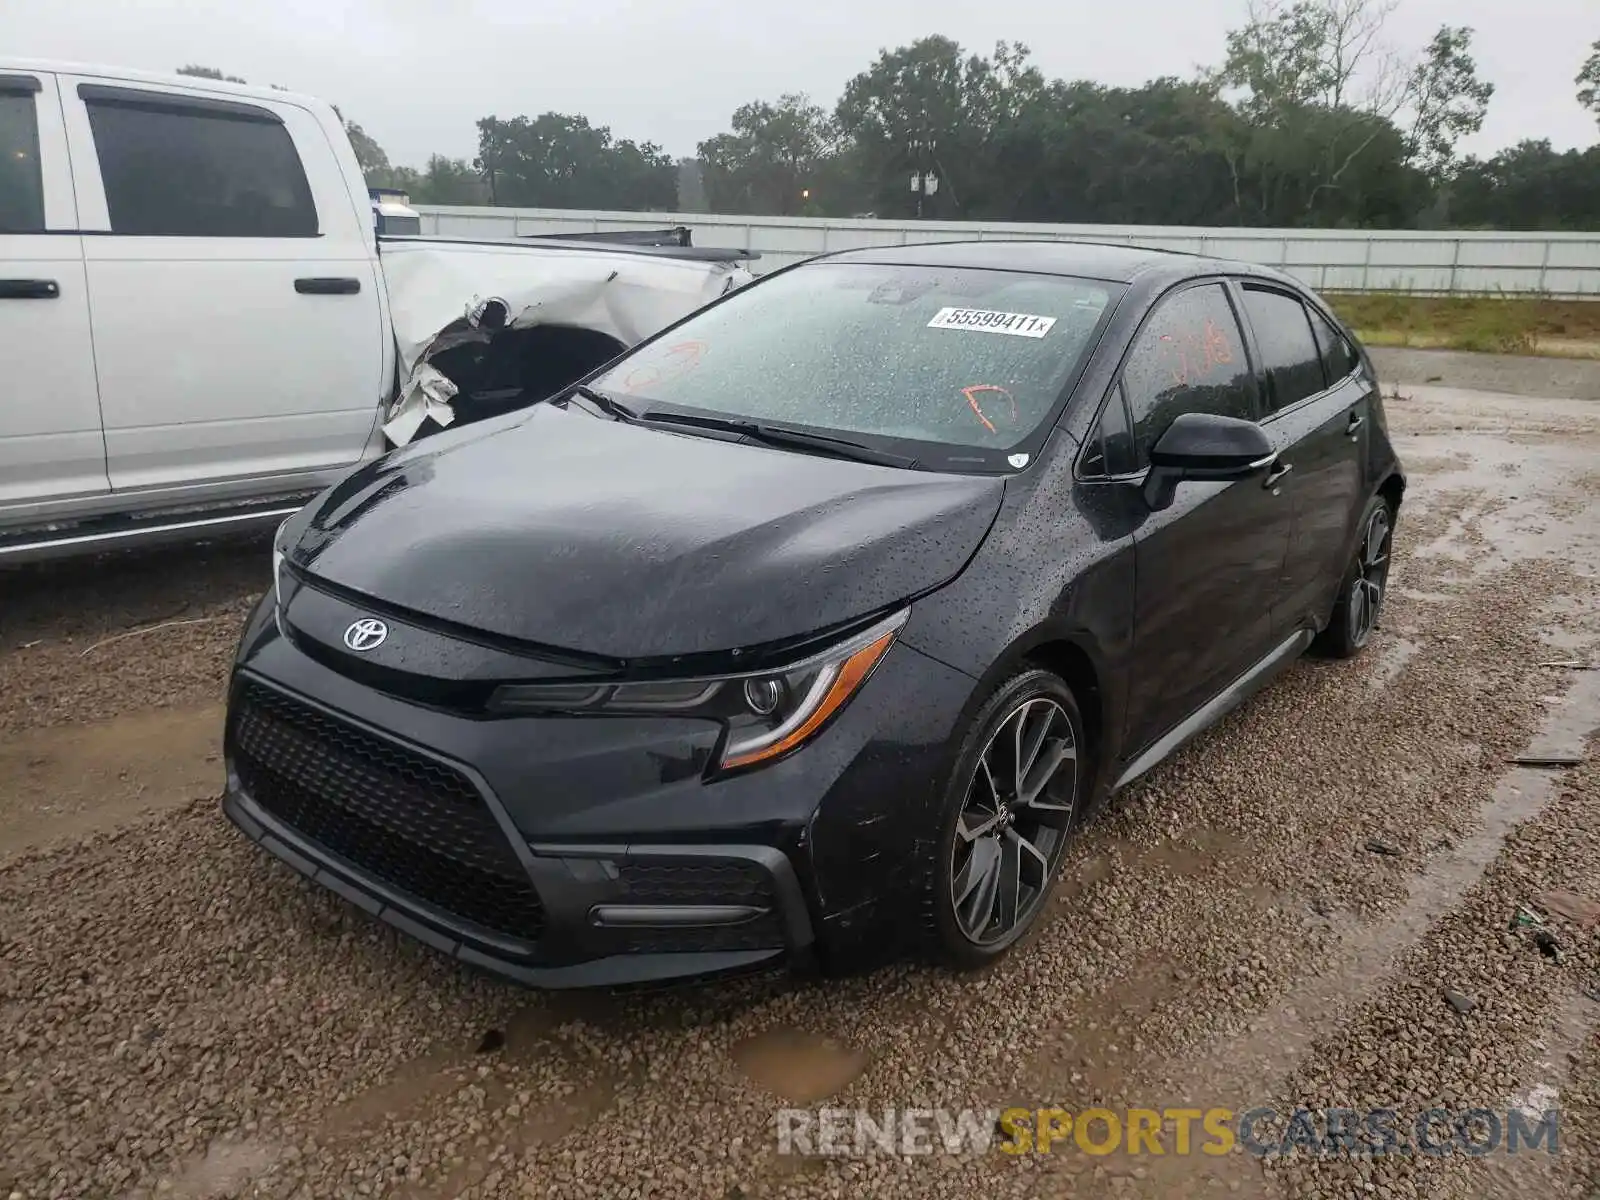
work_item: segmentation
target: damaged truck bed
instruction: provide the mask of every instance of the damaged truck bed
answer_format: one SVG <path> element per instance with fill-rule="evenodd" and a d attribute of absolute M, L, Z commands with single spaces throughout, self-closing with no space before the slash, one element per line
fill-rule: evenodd
<path fill-rule="evenodd" d="M 572 241 L 481 242 L 420 238 L 381 239 L 381 260 L 389 291 L 401 384 L 382 429 L 390 444 L 402 446 L 427 429 L 493 416 L 553 394 L 637 342 L 752 278 L 741 262 L 752 256 L 743 251 L 681 253 L 675 249 Z"/>
<path fill-rule="evenodd" d="M 642 339 L 751 279 L 740 252 L 692 248 L 681 235 L 650 246 L 598 233 L 594 241 L 522 238 L 494 242 L 384 235 L 343 124 L 330 106 L 316 98 L 211 80 L 69 64 L 0 59 L 0 122 L 23 138 L 15 189 L 0 199 L 8 297 L 0 307 L 0 376 L 8 381 L 8 402 L 0 407 L 0 563 L 247 529 L 278 520 L 360 463 L 444 427 L 495 415 L 546 398 Z"/>

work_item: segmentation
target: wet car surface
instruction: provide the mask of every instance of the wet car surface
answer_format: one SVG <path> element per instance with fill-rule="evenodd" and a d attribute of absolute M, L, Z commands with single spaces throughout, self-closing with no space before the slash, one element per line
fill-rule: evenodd
<path fill-rule="evenodd" d="M 646 994 L 531 994 L 455 965 L 255 852 L 219 817 L 221 699 L 238 623 L 268 580 L 263 546 L 166 554 L 4 576 L 0 793 L 0 1189 L 43 1196 L 232 1195 L 578 1196 L 1088 1195 L 1276 1197 L 1322 1195 L 1587 1196 L 1600 1138 L 1600 1011 L 1586 992 L 1600 963 L 1582 924 L 1551 918 L 1566 954 L 1559 964 L 1509 926 L 1518 908 L 1551 888 L 1600 897 L 1600 779 L 1595 760 L 1600 642 L 1600 410 L 1590 404 L 1403 387 L 1388 416 L 1410 472 L 1405 531 L 1381 630 L 1353 665 L 1307 659 L 1100 814 L 1070 849 L 1056 899 L 1023 952 L 975 977 L 906 966 L 826 984 L 772 977 Z M 779 1108 L 1225 1105 L 1504 1106 L 1538 1088 L 1555 1089 L 1563 1113 L 1561 1156 L 1261 1163 L 1253 1157 L 932 1155 L 831 1160 L 778 1153 Z M 1578 755 L 1575 768 L 1518 767 L 1507 758 Z M 1444 999 L 1447 987 L 1476 1002 L 1464 1016 Z"/>
<path fill-rule="evenodd" d="M 512 418 L 442 435 L 358 469 L 285 522 L 274 543 L 274 587 L 246 623 L 229 698 L 226 813 L 251 840 L 368 911 L 455 957 L 533 985 L 567 987 L 703 976 L 784 961 L 840 970 L 913 954 L 972 969 L 1004 955 L 1043 913 L 1075 826 L 1317 643 L 1334 658 L 1359 654 L 1380 615 L 1405 486 L 1372 362 L 1318 299 L 1285 275 L 1244 264 L 1096 244 L 991 241 L 850 252 L 798 264 L 726 297 L 619 357 L 570 392 Z"/>

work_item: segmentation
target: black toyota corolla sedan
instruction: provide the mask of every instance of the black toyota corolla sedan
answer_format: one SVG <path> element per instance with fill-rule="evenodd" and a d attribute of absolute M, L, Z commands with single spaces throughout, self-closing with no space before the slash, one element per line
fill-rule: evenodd
<path fill-rule="evenodd" d="M 411 445 L 357 471 L 286 522 L 275 544 L 275 584 L 248 622 L 233 674 L 227 728 L 227 815 L 255 841 L 352 902 L 460 959 L 539 986 L 604 985 L 710 974 L 783 960 L 855 965 L 894 951 L 978 966 L 1008 950 L 1040 915 L 1072 830 L 1104 797 L 1141 775 L 1311 646 L 1349 657 L 1370 638 L 1384 597 L 1394 522 L 1404 487 L 1370 360 L 1324 304 L 1290 277 L 1241 264 L 1139 249 L 1053 242 L 979 242 L 849 251 L 776 272 L 681 321 L 545 403 Z"/>

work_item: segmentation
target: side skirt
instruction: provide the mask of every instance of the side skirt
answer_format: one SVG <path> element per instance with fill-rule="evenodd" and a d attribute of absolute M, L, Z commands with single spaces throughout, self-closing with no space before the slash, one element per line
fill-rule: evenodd
<path fill-rule="evenodd" d="M 1133 760 L 1111 786 L 1113 792 L 1123 788 L 1163 761 L 1183 745 L 1218 721 L 1296 659 L 1311 644 L 1315 635 L 1311 630 L 1300 630 L 1280 644 L 1201 707 L 1169 731 Z"/>

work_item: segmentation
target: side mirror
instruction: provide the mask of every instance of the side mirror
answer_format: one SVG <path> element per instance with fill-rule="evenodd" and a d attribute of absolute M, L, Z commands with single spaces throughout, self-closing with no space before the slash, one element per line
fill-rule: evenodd
<path fill-rule="evenodd" d="M 1153 511 L 1170 506 L 1178 483 L 1184 481 L 1226 481 L 1244 478 L 1272 464 L 1277 454 L 1264 429 L 1251 420 L 1194 412 L 1178 415 L 1150 451 L 1151 466 L 1144 484 L 1144 497 Z"/>

